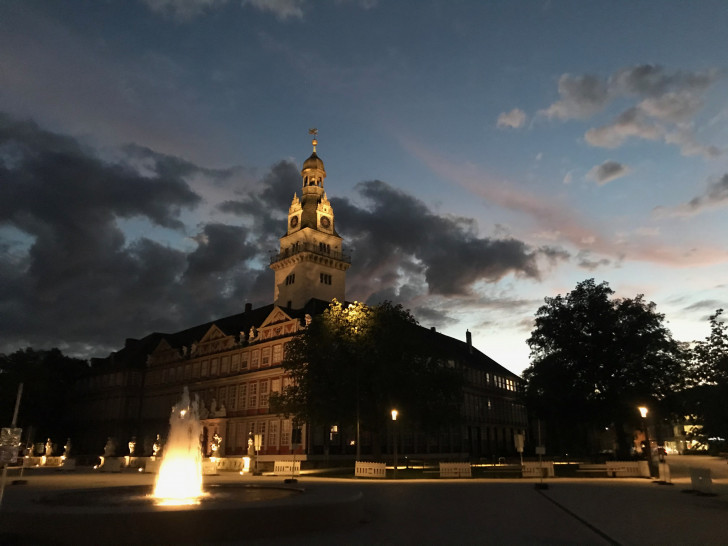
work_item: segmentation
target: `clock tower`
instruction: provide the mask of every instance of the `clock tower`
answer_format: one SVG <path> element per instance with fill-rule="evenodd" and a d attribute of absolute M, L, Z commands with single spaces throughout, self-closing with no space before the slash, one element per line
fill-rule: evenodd
<path fill-rule="evenodd" d="M 313 154 L 303 163 L 301 199 L 295 193 L 289 209 L 286 234 L 280 238 L 280 252 L 272 257 L 270 266 L 275 273 L 274 303 L 282 307 L 301 308 L 312 298 L 329 301 L 335 298 L 343 302 L 345 298 L 345 274 L 351 263 L 350 258 L 343 254 L 342 239 L 335 230 L 334 214 L 324 189 L 325 170 L 323 162 L 316 153 L 317 139 L 317 129 L 312 129 L 308 132 L 313 135 Z"/>

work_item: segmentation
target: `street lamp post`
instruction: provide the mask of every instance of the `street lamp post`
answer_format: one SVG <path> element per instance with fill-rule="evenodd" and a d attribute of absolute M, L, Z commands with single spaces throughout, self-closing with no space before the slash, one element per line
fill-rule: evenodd
<path fill-rule="evenodd" d="M 394 477 L 396 480 L 397 474 L 397 469 L 398 465 L 397 456 L 397 434 L 396 423 L 398 415 L 398 411 L 395 409 L 391 409 L 391 415 L 393 423 L 393 444 L 394 444 L 393 448 L 394 468 Z"/>
<path fill-rule="evenodd" d="M 641 415 L 645 438 L 646 450 L 646 454 L 649 472 L 652 478 L 655 474 L 653 471 L 653 465 L 651 445 L 650 441 L 648 428 L 646 419 L 649 411 L 646 406 L 639 406 L 638 409 Z"/>

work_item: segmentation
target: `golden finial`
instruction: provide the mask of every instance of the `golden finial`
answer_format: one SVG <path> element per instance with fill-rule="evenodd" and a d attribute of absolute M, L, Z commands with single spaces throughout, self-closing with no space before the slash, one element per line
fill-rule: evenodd
<path fill-rule="evenodd" d="M 316 152 L 317 140 L 317 136 L 318 132 L 317 128 L 310 128 L 309 130 L 309 134 L 314 136 L 313 137 L 312 143 L 313 147 L 313 152 L 315 153 Z"/>

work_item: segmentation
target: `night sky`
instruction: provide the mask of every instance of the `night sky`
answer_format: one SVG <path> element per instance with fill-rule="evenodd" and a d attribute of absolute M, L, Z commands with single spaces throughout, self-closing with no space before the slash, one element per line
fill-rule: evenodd
<path fill-rule="evenodd" d="M 353 264 L 347 275 L 347 299 L 373 303 L 388 299 L 410 308 L 421 324 L 464 340 L 468 328 L 477 347 L 517 374 L 528 365 L 527 339 L 542 298 L 568 292 L 581 280 L 608 281 L 619 298 L 644 294 L 666 318 L 676 340 L 689 341 L 708 336 L 707 316 L 728 304 L 728 8 L 725 0 L 612 2 L 557 1 L 297 0 L 3 0 L 0 4 L 0 352 L 57 347 L 74 356 L 101 356 L 153 331 L 171 332 L 273 301 L 273 275 L 268 260 L 285 231 L 288 206 L 301 185 L 300 166 L 312 151 L 308 128 L 318 127 L 318 152 L 328 172 L 325 187 Z"/>

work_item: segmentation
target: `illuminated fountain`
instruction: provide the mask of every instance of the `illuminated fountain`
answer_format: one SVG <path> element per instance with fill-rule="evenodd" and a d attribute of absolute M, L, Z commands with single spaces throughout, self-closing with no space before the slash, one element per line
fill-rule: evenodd
<path fill-rule="evenodd" d="M 28 538 L 28 543 L 56 543 L 59 536 L 65 536 L 64 544 L 128 544 L 147 541 L 152 535 L 157 542 L 167 544 L 238 543 L 242 533 L 248 538 L 268 537 L 275 532 L 275 523 L 282 518 L 297 528 L 304 528 L 312 522 L 324 521 L 302 507 L 297 498 L 305 491 L 301 488 L 284 487 L 265 483 L 243 483 L 230 479 L 238 473 L 219 478 L 202 491 L 202 454 L 200 440 L 203 428 L 199 419 L 198 400 L 191 401 L 186 387 L 180 401 L 172 408 L 168 440 L 162 451 L 161 463 L 155 486 L 150 495 L 150 484 L 138 484 L 137 473 L 126 475 L 132 485 L 44 492 L 32 498 L 20 496 L 5 504 L 0 511 L 0 543 L 5 533 Z M 355 498 L 343 498 L 343 505 L 355 507 L 350 512 L 360 519 L 356 502 L 361 497 L 360 492 Z M 323 496 L 333 509 L 342 504 L 340 497 Z M 240 513 L 247 509 L 251 515 L 243 529 Z M 91 515 L 102 516 L 103 523 L 88 525 Z M 320 504 L 314 503 L 315 514 L 319 514 Z"/>
<path fill-rule="evenodd" d="M 152 496 L 157 499 L 157 504 L 168 505 L 174 505 L 197 504 L 204 493 L 202 487 L 202 454 L 200 444 L 202 429 L 198 411 L 198 399 L 191 401 L 187 387 L 185 387 L 180 402 L 172 408 L 170 420 L 170 430 L 167 443 L 164 447 L 161 464 L 154 491 Z"/>

